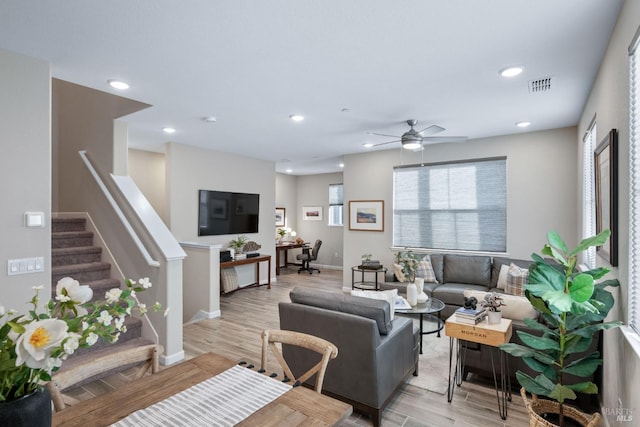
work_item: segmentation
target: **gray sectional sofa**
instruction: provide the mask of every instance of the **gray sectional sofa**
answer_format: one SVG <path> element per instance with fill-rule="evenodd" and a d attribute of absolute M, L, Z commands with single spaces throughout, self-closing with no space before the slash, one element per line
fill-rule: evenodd
<path fill-rule="evenodd" d="M 418 372 L 419 330 L 413 326 L 411 319 L 396 316 L 392 321 L 390 305 L 387 301 L 356 297 L 340 293 L 304 288 L 296 288 L 290 292 L 291 303 L 279 303 L 280 329 L 298 331 L 321 337 L 335 344 L 339 350 L 337 358 L 330 362 L 325 375 L 322 392 L 353 405 L 354 409 L 371 415 L 374 426 L 380 426 L 382 412 L 398 387 L 404 383 L 409 376 Z M 294 374 L 298 375 L 316 363 L 305 349 L 285 346 L 283 354 Z M 314 385 L 315 377 L 308 382 Z"/>
<path fill-rule="evenodd" d="M 424 283 L 424 291 L 431 297 L 437 298 L 445 303 L 445 308 L 441 314 L 443 318 L 447 318 L 463 305 L 464 301 L 463 293 L 466 289 L 488 292 L 492 291 L 503 292 L 497 288 L 498 278 L 502 265 L 509 265 L 513 263 L 519 267 L 528 268 L 532 261 L 500 257 L 433 253 L 430 257 L 437 283 Z M 400 293 L 406 293 L 406 283 L 397 282 L 393 274 L 391 268 L 380 289 L 398 289 Z"/>

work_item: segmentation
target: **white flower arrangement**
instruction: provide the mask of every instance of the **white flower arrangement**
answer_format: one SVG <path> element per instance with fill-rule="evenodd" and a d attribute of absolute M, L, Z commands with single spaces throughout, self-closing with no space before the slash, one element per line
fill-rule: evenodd
<path fill-rule="evenodd" d="M 91 347 L 102 337 L 112 343 L 116 342 L 121 334 L 126 332 L 125 320 L 135 309 L 141 316 L 148 311 L 146 305 L 139 303 L 135 294 L 153 286 L 147 277 L 136 281 L 126 279 L 126 289 L 114 288 L 105 293 L 104 301 L 96 302 L 89 302 L 93 296 L 92 289 L 67 276 L 57 283 L 55 298 L 50 300 L 46 306 L 41 307 L 38 294 L 44 287 L 34 285 L 35 294 L 30 303 L 34 308 L 24 315 L 14 310 L 6 310 L 0 303 L 0 402 L 13 400 L 36 390 L 45 382 L 51 380 L 51 374 L 59 368 L 66 359 L 80 348 Z M 160 311 L 161 305 L 157 303 L 153 305 L 153 311 Z"/>

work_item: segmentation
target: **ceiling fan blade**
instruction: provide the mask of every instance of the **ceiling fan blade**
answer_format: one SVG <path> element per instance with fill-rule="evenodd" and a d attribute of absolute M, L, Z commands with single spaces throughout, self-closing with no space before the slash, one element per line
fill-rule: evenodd
<path fill-rule="evenodd" d="M 398 139 L 398 140 L 389 141 L 381 143 L 375 144 L 372 146 L 375 147 L 388 144 L 393 143 L 399 142 L 402 141 Z"/>
<path fill-rule="evenodd" d="M 424 137 L 423 139 L 423 143 L 432 143 L 453 142 L 464 142 L 468 140 L 468 137 L 464 136 L 444 136 L 440 137 Z"/>
<path fill-rule="evenodd" d="M 431 125 L 417 132 L 423 136 L 427 136 L 442 132 L 446 130 L 446 129 L 440 126 L 436 125 Z"/>
<path fill-rule="evenodd" d="M 401 137 L 397 135 L 381 134 L 382 133 L 367 132 L 368 135 L 382 136 L 386 137 L 399 138 Z"/>

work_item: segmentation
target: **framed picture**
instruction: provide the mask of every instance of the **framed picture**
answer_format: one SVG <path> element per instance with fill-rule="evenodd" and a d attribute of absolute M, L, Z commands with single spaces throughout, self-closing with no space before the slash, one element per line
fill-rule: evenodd
<path fill-rule="evenodd" d="M 306 206 L 304 207 L 303 208 L 303 218 L 304 220 L 313 221 L 321 221 L 323 217 L 323 207 L 321 206 Z"/>
<path fill-rule="evenodd" d="M 599 233 L 606 229 L 611 229 L 611 234 L 609 239 L 603 246 L 597 247 L 597 254 L 609 262 L 611 266 L 618 266 L 618 229 L 617 217 L 618 197 L 618 170 L 617 163 L 618 159 L 617 146 L 617 130 L 613 128 L 597 147 L 594 153 L 595 178 L 596 196 L 596 232 Z"/>
<path fill-rule="evenodd" d="M 349 230 L 368 231 L 384 231 L 384 200 L 363 200 L 361 201 L 349 201 Z"/>
<path fill-rule="evenodd" d="M 285 216 L 286 210 L 285 208 L 275 208 L 275 226 L 277 227 L 281 226 L 285 226 L 286 214 Z"/>

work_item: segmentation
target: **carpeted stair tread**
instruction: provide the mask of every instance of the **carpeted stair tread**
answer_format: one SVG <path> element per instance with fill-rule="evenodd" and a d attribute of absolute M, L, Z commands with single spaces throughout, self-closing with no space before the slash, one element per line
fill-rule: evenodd
<path fill-rule="evenodd" d="M 121 288 L 121 282 L 116 279 L 107 278 L 97 280 L 85 282 L 81 282 L 81 285 L 87 285 L 93 290 L 94 299 L 104 299 L 105 293 L 111 289 L 116 288 Z M 52 283 L 52 296 L 55 297 L 56 291 L 56 286 L 57 282 Z"/>
<path fill-rule="evenodd" d="M 154 344 L 154 342 L 144 338 L 136 338 L 122 343 L 119 341 L 114 344 L 108 344 L 101 348 L 97 348 L 87 352 L 72 355 L 64 362 L 59 372 L 63 372 L 77 366 L 88 364 L 90 365 L 94 360 L 105 355 L 112 354 L 145 345 Z M 97 380 L 129 368 L 131 366 L 121 366 L 118 368 L 89 378 L 79 384 L 74 385 L 74 388 Z M 55 379 L 55 373 L 53 375 Z"/>
<path fill-rule="evenodd" d="M 52 267 L 73 264 L 80 264 L 101 261 L 102 248 L 97 246 L 81 246 L 83 247 L 78 247 L 56 248 L 52 249 Z"/>
<path fill-rule="evenodd" d="M 52 267 L 52 283 L 57 283 L 62 277 L 70 277 L 78 281 L 82 284 L 89 282 L 108 278 L 110 277 L 111 265 L 105 262 L 93 262 L 89 263 L 66 265 Z"/>
<path fill-rule="evenodd" d="M 86 224 L 86 219 L 83 217 L 73 217 L 57 218 L 53 217 L 52 220 L 52 232 L 77 231 L 81 231 L 85 230 Z"/>
<path fill-rule="evenodd" d="M 111 265 L 109 263 L 100 261 L 101 262 L 95 262 L 79 264 L 58 266 L 52 268 L 52 274 L 63 274 L 67 272 L 71 274 L 75 272 L 80 272 L 96 270 L 110 269 Z"/>
<path fill-rule="evenodd" d="M 93 246 L 93 232 L 89 231 L 70 231 L 68 232 L 53 232 L 51 235 L 51 243 L 53 249 L 60 248 Z"/>
<path fill-rule="evenodd" d="M 141 338 L 142 334 L 142 319 L 136 316 L 130 316 L 125 319 L 126 333 L 121 333 L 117 342 L 113 344 L 103 339 L 99 339 L 93 347 L 78 349 L 77 354 L 78 357 L 86 353 L 93 353 L 103 348 L 123 345 Z"/>

